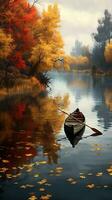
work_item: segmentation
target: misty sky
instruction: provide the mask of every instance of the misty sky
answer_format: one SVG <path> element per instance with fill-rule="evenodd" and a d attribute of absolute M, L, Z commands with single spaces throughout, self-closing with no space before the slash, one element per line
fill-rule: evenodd
<path fill-rule="evenodd" d="M 83 42 L 84 44 L 92 46 L 93 41 L 92 40 L 91 33 L 96 32 L 97 24 L 97 20 L 102 17 L 105 9 L 108 9 L 111 13 L 112 11 L 112 0 L 56 0 L 58 1 L 50 0 L 39 0 L 39 3 L 37 4 L 38 8 L 42 10 L 42 9 L 46 8 L 47 5 L 54 2 L 58 2 L 60 11 L 61 19 L 61 32 L 63 36 L 65 44 L 65 48 L 66 52 L 70 52 L 74 44 L 76 39 L 77 39 Z M 33 0 L 29 0 L 31 1 Z"/>

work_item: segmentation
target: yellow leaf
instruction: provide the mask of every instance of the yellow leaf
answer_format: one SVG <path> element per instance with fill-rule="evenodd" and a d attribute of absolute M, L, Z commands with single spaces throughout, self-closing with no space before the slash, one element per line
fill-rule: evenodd
<path fill-rule="evenodd" d="M 81 179 L 85 179 L 87 177 L 83 176 L 80 176 Z"/>
<path fill-rule="evenodd" d="M 38 198 L 34 195 L 32 195 L 32 196 L 27 199 L 29 200 L 38 200 Z"/>
<path fill-rule="evenodd" d="M 93 184 L 88 184 L 86 187 L 90 189 L 92 189 L 96 186 Z"/>
<path fill-rule="evenodd" d="M 38 180 L 38 184 L 42 185 L 43 184 L 47 183 L 47 179 L 43 179 L 39 181 Z"/>
<path fill-rule="evenodd" d="M 11 161 L 7 160 L 2 160 L 3 163 L 9 163 Z"/>
<path fill-rule="evenodd" d="M 40 161 L 37 163 L 42 164 L 47 164 L 47 161 Z"/>
<path fill-rule="evenodd" d="M 101 172 L 99 172 L 95 175 L 98 177 L 103 175 L 103 173 Z"/>

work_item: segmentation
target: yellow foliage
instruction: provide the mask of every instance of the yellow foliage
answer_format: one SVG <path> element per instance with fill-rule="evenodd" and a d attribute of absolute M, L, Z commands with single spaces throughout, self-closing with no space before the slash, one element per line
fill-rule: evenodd
<path fill-rule="evenodd" d="M 59 12 L 57 4 L 53 4 L 55 5 L 49 5 L 47 10 L 44 10 L 41 17 L 38 21 L 37 26 L 35 26 L 34 32 L 37 42 L 37 43 L 33 48 L 31 54 L 30 60 L 35 67 L 36 65 L 36 70 L 39 72 L 48 71 L 52 69 L 53 68 L 58 68 L 61 66 L 56 63 L 58 59 L 63 57 L 64 55 L 63 46 L 64 46 L 62 38 L 60 33 L 58 29 L 59 28 L 60 18 Z M 62 68 L 62 63 L 61 65 Z"/>
<path fill-rule="evenodd" d="M 12 50 L 14 47 L 12 44 L 13 40 L 11 36 L 12 35 L 7 34 L 6 35 L 2 29 L 0 29 L 0 58 L 2 58 L 3 59 L 8 57 L 12 51 Z"/>
<path fill-rule="evenodd" d="M 104 54 L 105 58 L 108 63 L 112 63 L 112 40 L 111 42 L 106 44 Z"/>
<path fill-rule="evenodd" d="M 71 64 L 80 65 L 84 64 L 88 64 L 89 63 L 89 59 L 85 56 L 80 56 L 76 57 L 74 56 L 72 57 L 71 58 Z"/>

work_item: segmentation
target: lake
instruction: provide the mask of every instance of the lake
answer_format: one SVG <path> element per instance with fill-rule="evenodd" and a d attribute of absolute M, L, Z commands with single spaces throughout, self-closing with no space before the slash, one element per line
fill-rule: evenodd
<path fill-rule="evenodd" d="M 112 82 L 111 77 L 98 77 L 100 76 L 93 77 L 89 74 L 76 73 L 72 72 L 50 72 L 49 75 L 51 79 L 50 87 L 45 91 L 37 95 L 35 93 L 9 97 L 0 99 L 0 200 L 7 200 L 11 199 L 20 200 L 33 200 L 38 199 L 45 200 L 49 199 L 56 200 L 80 200 L 83 198 L 87 200 L 91 198 L 91 200 L 107 200 L 111 200 L 112 196 L 112 112 Z M 84 113 L 87 124 L 101 131 L 104 135 L 96 136 L 90 136 L 93 132 L 90 128 L 86 127 L 82 135 L 83 138 L 78 141 L 74 148 L 72 146 L 69 140 L 65 138 L 64 125 L 64 121 L 67 116 L 58 109 L 60 109 L 68 113 L 73 112 L 77 107 Z M 90 137 L 84 138 L 89 135 Z"/>

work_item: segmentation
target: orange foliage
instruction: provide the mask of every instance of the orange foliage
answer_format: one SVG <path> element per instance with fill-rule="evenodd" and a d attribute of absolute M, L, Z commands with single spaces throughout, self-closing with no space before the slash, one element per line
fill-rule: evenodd
<path fill-rule="evenodd" d="M 38 12 L 36 8 L 35 7 L 31 7 L 27 0 L 12 0 L 14 1 L 10 1 L 10 3 L 7 1 L 2 2 L 1 4 L 0 13 L 1 11 L 0 17 L 0 21 L 2 21 L 0 24 L 0 26 L 4 29 L 6 33 L 11 34 L 15 44 L 15 49 L 10 57 L 10 62 L 15 66 L 20 69 L 21 69 L 25 68 L 27 59 L 27 57 L 30 53 L 31 50 L 35 43 L 35 37 L 34 39 L 33 29 L 39 18 Z"/>

